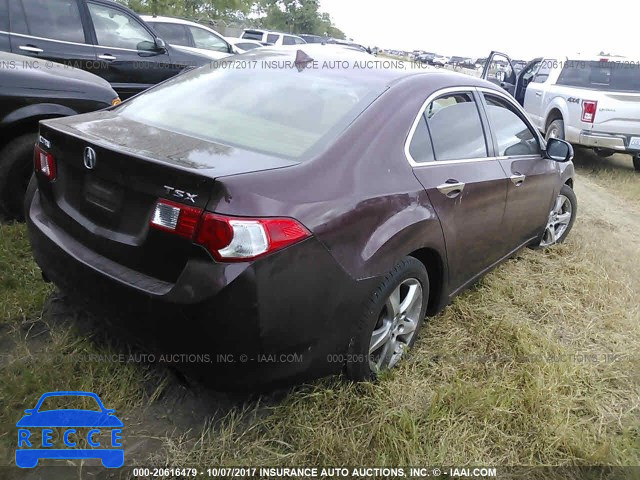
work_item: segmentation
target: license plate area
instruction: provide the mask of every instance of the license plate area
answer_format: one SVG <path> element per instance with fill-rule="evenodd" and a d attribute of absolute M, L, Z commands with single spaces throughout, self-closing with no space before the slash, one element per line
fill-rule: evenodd
<path fill-rule="evenodd" d="M 630 148 L 640 149 L 640 137 L 631 137 L 631 139 L 629 145 Z"/>
<path fill-rule="evenodd" d="M 124 191 L 122 187 L 92 176 L 86 176 L 84 184 L 83 195 L 86 201 L 90 206 L 103 213 L 109 215 L 117 214 L 122 208 L 124 197 Z"/>

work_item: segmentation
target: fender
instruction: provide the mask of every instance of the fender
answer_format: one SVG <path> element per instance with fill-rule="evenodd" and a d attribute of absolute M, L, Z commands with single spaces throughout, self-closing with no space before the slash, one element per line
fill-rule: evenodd
<path fill-rule="evenodd" d="M 560 111 L 565 122 L 567 122 L 569 115 L 569 111 L 568 106 L 566 101 L 563 97 L 559 96 L 555 96 L 549 103 L 546 107 L 543 116 L 544 122 L 541 126 L 544 133 L 546 133 L 546 129 L 550 114 L 552 110 L 556 109 Z"/>
<path fill-rule="evenodd" d="M 51 103 L 42 103 L 23 107 L 13 111 L 0 120 L 0 127 L 6 127 L 26 120 L 35 119 L 40 119 L 50 117 L 57 117 L 77 115 L 79 113 L 68 107 Z"/>

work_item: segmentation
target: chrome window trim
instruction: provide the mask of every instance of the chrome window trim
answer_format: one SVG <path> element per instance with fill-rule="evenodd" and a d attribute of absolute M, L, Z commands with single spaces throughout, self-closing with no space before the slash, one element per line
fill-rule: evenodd
<path fill-rule="evenodd" d="M 44 41 L 53 42 L 71 45 L 82 46 L 86 46 L 94 48 L 103 48 L 121 51 L 135 52 L 137 53 L 145 51 L 106 46 L 107 45 L 81 43 L 65 41 L 48 38 L 16 33 L 8 32 L 4 31 L 0 31 L 0 34 L 5 34 L 18 37 L 35 39 Z"/>
<path fill-rule="evenodd" d="M 418 126 L 420 120 L 429 104 L 440 96 L 455 93 L 467 93 L 472 95 L 477 91 L 476 87 L 463 86 L 457 87 L 448 87 L 438 90 L 430 95 L 425 101 L 421 107 L 415 119 L 405 142 L 404 151 L 406 159 L 412 167 L 420 167 L 432 165 L 441 165 L 463 163 L 468 163 L 491 160 L 495 160 L 497 158 L 488 156 L 469 159 L 446 160 L 438 161 L 438 160 L 423 162 L 416 162 L 413 158 L 410 152 L 410 146 Z M 478 108 L 477 100 L 474 97 L 474 102 Z M 477 113 L 480 117 L 480 112 Z"/>
<path fill-rule="evenodd" d="M 533 125 L 524 109 L 511 95 L 491 88 L 483 87 L 476 87 L 476 90 L 481 93 L 486 93 L 500 97 L 506 101 L 518 111 L 520 112 L 522 116 L 521 120 L 526 123 L 529 128 L 538 139 L 541 151 L 540 154 L 544 151 L 543 147 L 546 146 L 546 142 L 537 128 Z M 525 155 L 515 155 L 508 158 L 531 156 L 536 154 L 529 154 Z M 489 124 L 491 127 L 490 121 Z"/>
<path fill-rule="evenodd" d="M 8 34 L 8 35 L 25 38 L 30 38 L 40 40 L 53 42 L 71 45 L 84 46 L 95 47 L 95 45 L 91 44 L 74 42 L 59 40 L 48 38 L 36 36 L 5 31 L 0 31 L 0 33 Z"/>

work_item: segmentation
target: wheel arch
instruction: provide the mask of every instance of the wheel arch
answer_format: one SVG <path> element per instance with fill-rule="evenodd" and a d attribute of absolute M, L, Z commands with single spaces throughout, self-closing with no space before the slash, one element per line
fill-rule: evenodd
<path fill-rule="evenodd" d="M 544 128 L 544 132 L 546 132 L 552 122 L 556 120 L 564 120 L 564 116 L 559 106 L 556 105 L 551 108 L 546 117 Z"/>
<path fill-rule="evenodd" d="M 427 310 L 427 315 L 431 316 L 437 314 L 442 308 L 445 279 L 445 268 L 444 261 L 441 255 L 436 249 L 425 247 L 412 252 L 408 255 L 415 258 L 423 264 L 427 271 L 429 279 L 429 300 Z"/>
<path fill-rule="evenodd" d="M 23 134 L 38 131 L 38 125 L 41 120 L 75 115 L 79 114 L 74 109 L 57 104 L 44 103 L 24 107 L 13 111 L 0 120 L 0 149 L 13 138 Z"/>

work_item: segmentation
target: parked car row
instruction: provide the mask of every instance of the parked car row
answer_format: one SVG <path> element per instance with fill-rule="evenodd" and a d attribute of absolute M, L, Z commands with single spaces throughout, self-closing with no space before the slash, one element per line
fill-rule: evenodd
<path fill-rule="evenodd" d="M 519 70 L 507 55 L 499 52 L 492 52 L 484 68 L 482 77 L 508 91 L 522 105 L 534 124 L 548 138 L 558 138 L 565 139 L 574 145 L 593 149 L 599 156 L 606 157 L 616 153 L 626 153 L 632 156 L 635 169 L 640 172 L 640 60 L 619 57 L 591 56 L 538 57 Z M 497 68 L 501 63 L 505 68 Z"/>

